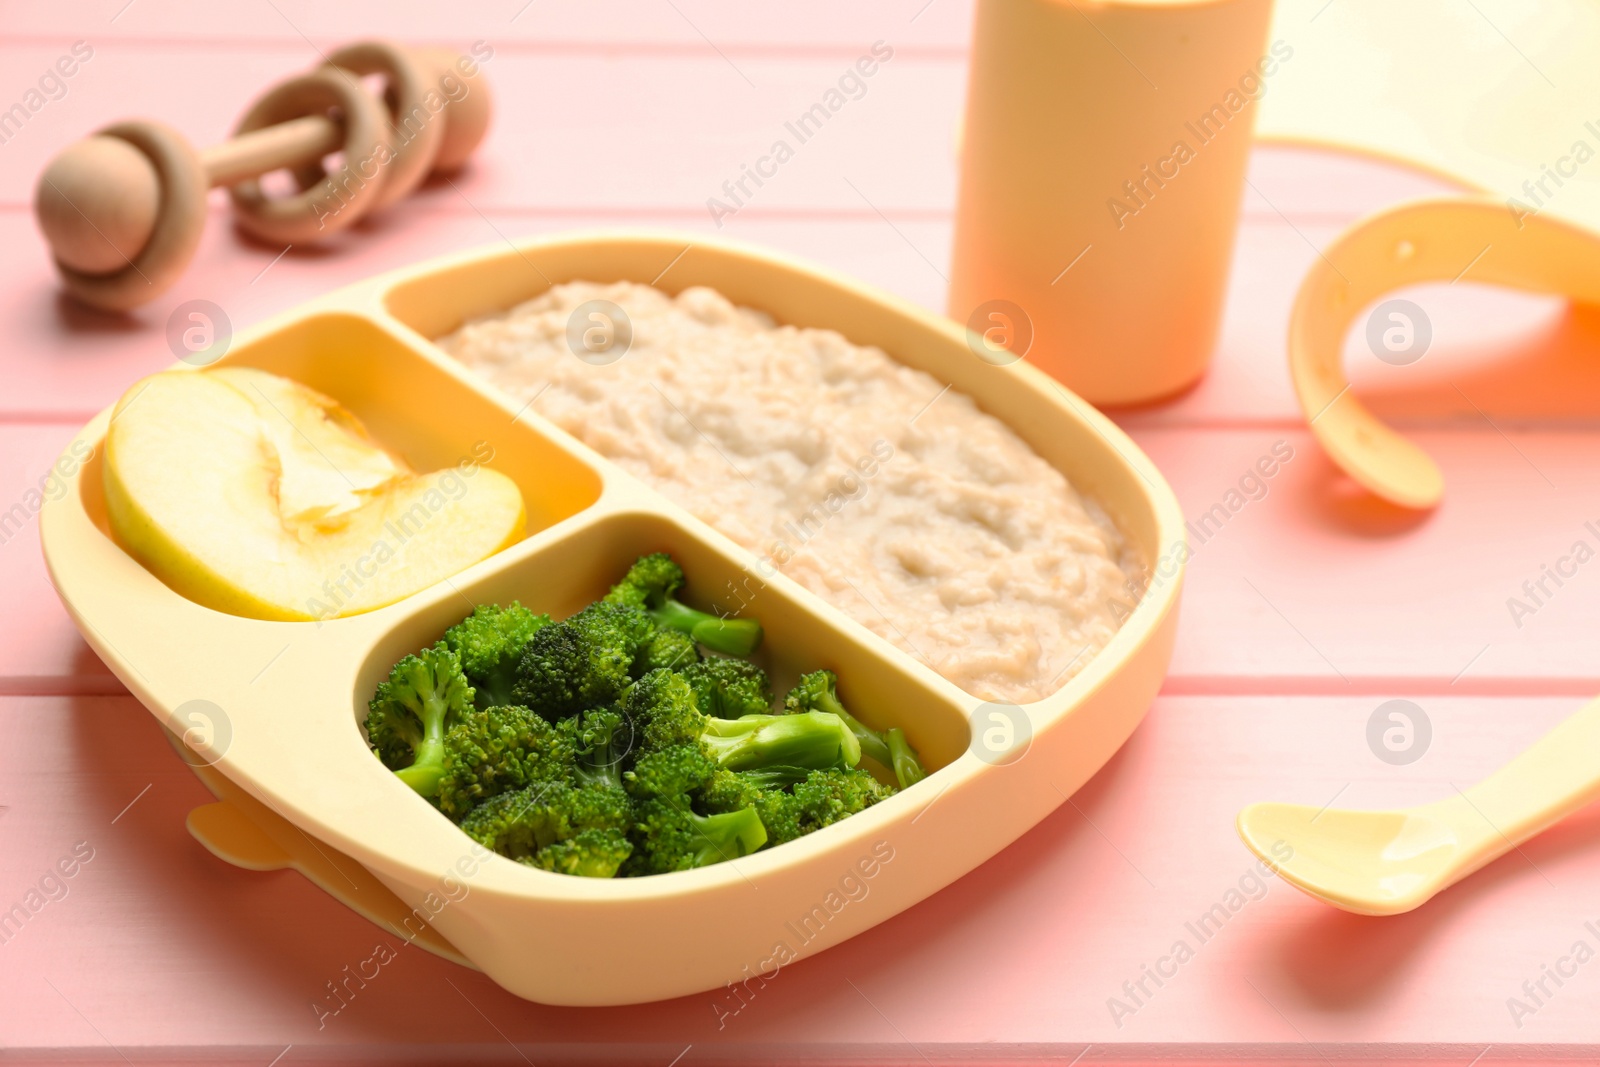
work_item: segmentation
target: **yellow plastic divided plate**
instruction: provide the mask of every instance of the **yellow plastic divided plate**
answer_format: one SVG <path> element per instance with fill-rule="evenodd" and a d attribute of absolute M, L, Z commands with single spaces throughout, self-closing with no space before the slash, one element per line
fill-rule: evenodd
<path fill-rule="evenodd" d="M 714 988 L 834 946 L 911 906 L 985 861 L 1048 814 L 1098 770 L 1135 728 L 1161 685 L 1173 642 L 1182 577 L 1183 515 L 1157 469 L 1112 422 L 1023 362 L 998 367 L 975 356 L 961 327 L 890 296 L 776 255 L 692 235 L 572 235 L 450 257 L 359 283 L 240 334 L 222 362 L 294 377 L 344 403 L 384 443 L 418 469 L 437 469 L 491 445 L 493 466 L 520 484 L 529 514 L 527 538 L 446 581 L 381 610 L 326 622 L 273 622 L 221 614 L 178 596 L 119 548 L 107 532 L 98 461 L 85 466 L 73 491 L 46 506 L 40 521 L 46 561 L 60 595 L 88 642 L 167 730 L 188 743 L 189 758 L 220 800 L 193 813 L 189 826 L 217 855 L 251 869 L 293 866 L 364 915 L 450 958 L 468 960 L 516 995 L 556 1005 L 603 1005 L 648 1001 Z M 857 344 L 874 345 L 974 397 L 1104 508 L 1160 572 L 1116 637 L 1061 690 L 1014 713 L 1012 748 L 997 753 L 968 743 L 995 712 L 780 574 L 746 585 L 757 564 L 751 555 L 457 364 L 429 342 L 473 317 L 512 306 L 564 280 L 651 281 L 669 292 L 704 284 L 790 324 L 835 329 Z M 757 589 L 749 611 L 763 622 L 775 685 L 817 666 L 836 670 L 852 707 L 873 727 L 902 726 L 931 769 L 927 780 L 856 816 L 795 842 L 712 867 L 654 877 L 598 881 L 543 872 L 484 852 L 371 756 L 358 728 L 372 690 L 398 657 L 433 641 L 476 603 L 514 600 L 560 618 L 599 596 L 640 553 L 667 550 L 688 572 L 687 601 L 709 609 L 731 585 Z M 87 424 L 80 437 L 99 457 L 110 409 Z"/>

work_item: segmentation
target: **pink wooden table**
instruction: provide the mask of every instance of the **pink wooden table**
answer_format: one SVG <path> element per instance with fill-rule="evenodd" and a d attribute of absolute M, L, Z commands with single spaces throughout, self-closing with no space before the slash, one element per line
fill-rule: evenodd
<path fill-rule="evenodd" d="M 1262 147 L 1254 154 L 1223 336 L 1212 375 L 1177 402 L 1118 416 L 1166 473 L 1190 515 L 1208 511 L 1275 442 L 1291 445 L 1294 458 L 1195 555 L 1172 675 L 1143 728 L 1097 778 L 1039 827 L 977 872 L 863 937 L 790 969 L 745 1004 L 715 993 L 630 1009 L 562 1010 L 517 1001 L 480 975 L 408 948 L 318 1028 L 326 987 L 391 939 L 292 873 L 250 874 L 219 863 L 184 832 L 184 813 L 210 798 L 74 631 L 45 579 L 32 515 L 0 530 L 0 911 L 41 888 L 48 902 L 0 946 L 0 1061 L 251 1063 L 451 1061 L 470 1054 L 507 1063 L 905 1062 L 1522 1063 L 1600 1058 L 1600 963 L 1587 963 L 1535 1003 L 1523 989 L 1583 942 L 1600 949 L 1600 814 L 1580 815 L 1410 916 L 1374 921 L 1334 912 L 1271 880 L 1258 886 L 1231 824 L 1238 807 L 1257 798 L 1375 807 L 1427 801 L 1482 776 L 1600 689 L 1600 564 L 1581 570 L 1518 626 L 1506 604 L 1600 520 L 1600 317 L 1461 284 L 1414 293 L 1434 323 L 1434 348 L 1412 367 L 1388 367 L 1351 347 L 1355 387 L 1438 456 L 1451 489 L 1437 514 L 1410 518 L 1354 495 L 1310 442 L 1291 396 L 1281 343 L 1294 286 L 1321 246 L 1362 212 L 1438 186 L 1414 175 L 1308 150 Z M 728 0 L 502 0 L 387 13 L 387 5 L 123 0 L 28 6 L 0 2 L 0 110 L 11 106 L 76 39 L 93 46 L 93 59 L 0 146 L 0 512 L 24 501 L 75 428 L 134 379 L 169 362 L 162 326 L 176 303 L 203 296 L 245 325 L 344 282 L 436 253 L 574 227 L 635 224 L 712 231 L 705 203 L 877 39 L 894 47 L 893 61 L 722 230 L 812 258 L 935 308 L 942 307 L 969 8 L 957 0 L 815 1 L 782 12 Z M 202 143 L 219 136 L 258 89 L 380 24 L 400 40 L 489 41 L 498 123 L 472 171 L 320 250 L 252 247 L 228 229 L 220 202 L 195 264 L 175 290 L 129 320 L 101 318 L 61 303 L 28 211 L 33 178 L 50 154 L 97 125 L 132 112 L 165 118 Z M 1405 767 L 1382 763 L 1365 743 L 1367 718 L 1390 698 L 1416 701 L 1433 725 L 1427 754 Z M 1158 986 L 1145 976 L 1182 939 L 1193 955 Z M 1238 905 L 1203 942 L 1189 926 L 1217 903 Z M 77 850 L 71 879 L 46 877 Z"/>

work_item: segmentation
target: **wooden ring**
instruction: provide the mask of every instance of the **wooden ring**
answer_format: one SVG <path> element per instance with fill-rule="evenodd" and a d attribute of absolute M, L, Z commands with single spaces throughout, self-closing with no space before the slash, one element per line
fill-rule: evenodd
<path fill-rule="evenodd" d="M 300 180 L 300 193 L 281 199 L 268 198 L 256 177 L 240 181 L 229 190 L 242 228 L 255 237 L 271 243 L 304 243 L 328 236 L 352 224 L 375 205 L 385 180 L 379 170 L 387 150 L 385 135 L 387 123 L 381 106 L 347 70 L 321 69 L 280 83 L 258 99 L 235 127 L 234 136 L 308 115 L 322 115 L 339 120 L 344 131 L 343 165 L 330 176 L 318 164 L 314 181 Z"/>
<path fill-rule="evenodd" d="M 422 64 L 398 46 L 379 41 L 361 42 L 338 49 L 328 57 L 328 65 L 348 70 L 359 77 L 382 75 L 386 83 L 384 101 L 389 117 L 388 153 L 382 164 L 381 186 L 373 210 L 381 209 L 410 193 L 426 178 L 439 151 L 445 132 L 444 98 L 439 92 L 432 67 Z"/>
<path fill-rule="evenodd" d="M 160 182 L 160 204 L 151 235 L 143 247 L 124 269 L 108 274 L 88 274 L 56 262 L 67 291 L 84 303 L 109 311 L 126 311 L 153 298 L 173 283 L 192 257 L 204 226 L 209 182 L 199 155 L 179 133 L 165 124 L 152 121 L 129 121 L 108 126 L 97 133 L 126 141 L 150 159 Z"/>

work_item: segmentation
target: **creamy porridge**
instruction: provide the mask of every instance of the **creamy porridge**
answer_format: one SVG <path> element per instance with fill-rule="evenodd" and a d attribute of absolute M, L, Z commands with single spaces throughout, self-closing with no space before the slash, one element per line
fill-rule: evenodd
<path fill-rule="evenodd" d="M 1038 700 L 1059 688 L 1107 643 L 1132 605 L 1142 566 L 1112 523 L 1014 433 L 964 395 L 872 348 L 855 346 L 836 332 L 783 326 L 706 288 L 689 288 L 674 298 L 644 285 L 575 283 L 559 286 L 509 312 L 469 324 L 438 342 L 447 352 L 538 412 L 810 590 L 976 697 L 1019 702 Z M 631 321 L 632 343 L 620 360 L 603 365 L 577 358 L 567 344 L 572 310 L 593 299 L 620 304 Z"/>

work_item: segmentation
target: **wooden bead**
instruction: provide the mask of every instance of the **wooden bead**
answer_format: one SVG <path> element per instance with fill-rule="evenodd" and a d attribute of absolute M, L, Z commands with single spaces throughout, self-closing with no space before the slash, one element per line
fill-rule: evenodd
<path fill-rule="evenodd" d="M 198 244 L 206 216 L 207 175 L 197 152 L 172 128 L 150 120 L 118 123 L 99 131 L 102 136 L 121 140 L 143 155 L 154 169 L 160 189 L 159 208 L 147 242 L 122 269 L 106 273 L 87 273 L 58 261 L 58 268 L 68 292 L 86 304 L 106 310 L 125 311 L 148 301 L 171 285 L 184 269 Z"/>
<path fill-rule="evenodd" d="M 52 161 L 41 175 L 35 192 L 35 210 L 39 225 L 59 263 L 88 275 L 106 274 L 124 269 L 137 257 L 152 235 L 159 209 L 161 192 L 158 175 L 149 158 L 125 140 L 97 134 L 69 146 Z"/>
<path fill-rule="evenodd" d="M 472 59 L 445 48 L 425 47 L 415 49 L 420 61 L 428 62 L 435 69 L 438 89 L 447 101 L 443 114 L 446 119 L 445 130 L 433 162 L 433 172 L 450 173 L 464 165 L 484 138 L 492 115 L 492 95 L 480 65 Z"/>

